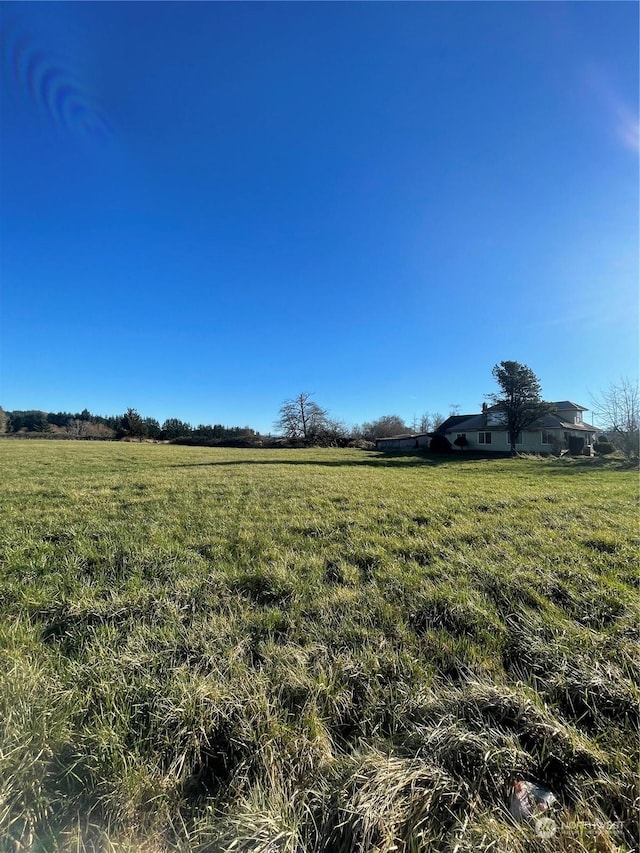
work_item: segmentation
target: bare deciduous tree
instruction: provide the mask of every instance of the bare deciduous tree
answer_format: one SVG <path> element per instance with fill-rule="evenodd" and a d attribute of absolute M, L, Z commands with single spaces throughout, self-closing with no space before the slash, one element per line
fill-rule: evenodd
<path fill-rule="evenodd" d="M 598 420 L 597 426 L 606 432 L 612 444 L 629 458 L 639 455 L 639 433 L 640 419 L 639 390 L 637 380 L 635 383 L 627 378 L 622 378 L 617 382 L 611 384 L 597 396 L 590 395 L 594 414 L 594 420 Z"/>
<path fill-rule="evenodd" d="M 328 413 L 311 399 L 311 393 L 302 392 L 294 398 L 285 401 L 279 409 L 279 417 L 274 425 L 276 431 L 290 440 L 301 440 L 307 442 L 319 439 L 329 430 L 330 424 Z"/>
<path fill-rule="evenodd" d="M 431 413 L 427 411 L 421 415 L 416 424 L 419 432 L 424 433 L 432 432 L 438 429 L 438 428 L 445 420 L 444 416 L 438 412 Z"/>
<path fill-rule="evenodd" d="M 385 415 L 373 421 L 363 423 L 361 428 L 364 438 L 369 440 L 403 434 L 407 434 L 411 432 L 410 428 L 406 425 L 402 418 L 396 415 Z"/>

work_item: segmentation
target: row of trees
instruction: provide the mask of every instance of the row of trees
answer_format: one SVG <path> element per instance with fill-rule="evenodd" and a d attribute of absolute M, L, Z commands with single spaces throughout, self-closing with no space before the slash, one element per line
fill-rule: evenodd
<path fill-rule="evenodd" d="M 60 412 L 54 413 L 49 413 L 39 410 L 17 410 L 6 412 L 0 408 L 0 434 L 35 433 L 51 433 L 66 434 L 72 437 L 108 438 L 113 437 L 119 419 L 115 417 L 105 417 L 93 415 L 86 409 L 79 413 Z"/>
<path fill-rule="evenodd" d="M 170 418 L 161 423 L 152 417 L 143 417 L 135 408 L 129 408 L 123 415 L 107 416 L 94 415 L 86 409 L 79 413 L 63 412 L 49 413 L 38 410 L 4 412 L 0 407 L 0 434 L 45 434 L 75 438 L 110 439 L 127 437 L 174 441 L 181 439 L 199 441 L 258 439 L 260 434 L 250 427 L 229 427 L 219 424 L 195 426 L 178 418 Z M 405 433 L 428 432 L 436 429 L 445 419 L 441 414 L 425 412 L 409 425 L 398 415 L 384 415 L 375 420 L 351 426 L 329 416 L 328 412 L 317 404 L 309 393 L 301 393 L 296 398 L 283 402 L 275 429 L 278 435 L 296 443 L 335 445 L 344 444 L 351 440 L 374 441 L 378 438 Z"/>
<path fill-rule="evenodd" d="M 201 424 L 195 427 L 189 423 L 176 418 L 170 418 L 164 421 L 162 425 L 154 418 L 144 418 L 134 409 L 129 408 L 121 418 L 118 430 L 119 437 L 125 437 L 148 438 L 158 440 L 174 440 L 191 438 L 205 440 L 218 440 L 255 438 L 258 434 L 250 426 L 240 427 L 229 427 L 219 424 L 209 425 Z"/>
<path fill-rule="evenodd" d="M 252 440 L 260 437 L 251 427 L 229 427 L 219 424 L 194 426 L 177 418 L 166 419 L 162 424 L 154 418 L 144 417 L 131 407 L 123 415 L 97 416 L 85 409 L 78 413 L 61 412 L 51 413 L 36 410 L 4 412 L 0 407 L 0 434 L 37 433 L 53 433 L 75 438 L 148 438 L 156 440 L 187 440 L 199 443 L 229 440 Z M 444 421 L 442 414 L 425 412 L 409 426 L 399 415 L 384 415 L 375 420 L 349 427 L 343 422 L 330 416 L 327 410 L 318 405 L 309 392 L 302 392 L 281 405 L 278 418 L 274 425 L 277 434 L 293 443 L 308 444 L 341 445 L 351 440 L 373 441 L 378 438 L 404 434 L 434 432 Z M 510 434 L 511 450 L 515 452 L 517 435 L 552 410 L 553 405 L 542 400 L 540 382 L 530 368 L 515 361 L 502 361 L 493 368 L 493 376 L 500 390 L 485 396 L 489 401 L 504 412 L 505 423 Z M 622 378 L 591 399 L 596 426 L 605 433 L 612 446 L 629 457 L 638 455 L 639 437 L 639 399 L 638 384 Z M 452 406 L 450 415 L 458 413 L 457 406 Z"/>
<path fill-rule="evenodd" d="M 74 438 L 85 438 L 104 439 L 129 437 L 159 440 L 174 440 L 184 438 L 193 438 L 203 440 L 221 440 L 254 437 L 258 434 L 249 427 L 229 427 L 219 424 L 194 426 L 177 418 L 166 419 L 162 424 L 154 418 L 144 417 L 134 408 L 129 408 L 123 415 L 105 416 L 94 415 L 86 409 L 79 413 L 60 412 L 48 413 L 37 410 L 23 411 L 19 410 L 6 412 L 0 408 L 0 434 L 20 434 L 29 433 L 62 435 Z"/>
<path fill-rule="evenodd" d="M 438 413 L 426 412 L 410 426 L 398 415 L 384 415 L 377 419 L 360 425 L 348 426 L 343 422 L 330 417 L 328 411 L 317 404 L 309 392 L 301 392 L 294 398 L 284 401 L 279 410 L 279 416 L 274 425 L 276 433 L 294 443 L 337 445 L 352 440 L 361 440 L 374 441 L 378 438 L 418 432 L 429 432 L 435 430 L 444 421 L 444 417 Z"/>
<path fill-rule="evenodd" d="M 354 428 L 358 436 L 370 440 L 408 433 L 426 433 L 435 431 L 445 420 L 445 416 L 438 412 L 431 413 L 427 411 L 418 417 L 414 417 L 410 426 L 401 418 L 396 415 L 386 415 L 370 422 L 365 422 L 360 426 Z M 452 406 L 449 414 L 455 414 L 456 407 Z"/>

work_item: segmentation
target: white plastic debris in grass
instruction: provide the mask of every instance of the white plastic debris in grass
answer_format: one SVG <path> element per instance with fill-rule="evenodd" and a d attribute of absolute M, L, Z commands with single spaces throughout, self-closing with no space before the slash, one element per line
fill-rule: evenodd
<path fill-rule="evenodd" d="M 510 805 L 510 813 L 517 820 L 523 820 L 527 818 L 534 817 L 550 808 L 557 800 L 554 794 L 550 791 L 531 782 L 523 780 L 518 780 L 515 784 L 511 798 Z"/>

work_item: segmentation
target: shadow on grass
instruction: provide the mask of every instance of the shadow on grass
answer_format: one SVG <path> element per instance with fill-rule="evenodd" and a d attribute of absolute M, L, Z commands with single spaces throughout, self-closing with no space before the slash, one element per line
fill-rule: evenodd
<path fill-rule="evenodd" d="M 629 460 L 618 458 L 613 459 L 605 457 L 567 457 L 569 458 L 557 459 L 546 469 L 553 474 L 583 474 L 590 471 L 619 472 L 638 471 L 638 462 L 633 460 Z"/>
<path fill-rule="evenodd" d="M 168 467 L 177 468 L 201 467 L 212 466 L 269 465 L 309 466 L 328 467 L 342 467 L 409 468 L 435 467 L 445 464 L 453 464 L 465 461 L 483 462 L 488 463 L 495 460 L 485 456 L 474 456 L 470 454 L 442 454 L 417 456 L 411 453 L 372 453 L 359 459 L 340 460 L 336 459 L 301 459 L 283 458 L 255 459 L 257 458 L 187 463 L 177 463 Z"/>

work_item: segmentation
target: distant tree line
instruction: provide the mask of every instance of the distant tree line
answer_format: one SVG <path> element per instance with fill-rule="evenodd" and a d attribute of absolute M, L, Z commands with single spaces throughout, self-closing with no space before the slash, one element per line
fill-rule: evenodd
<path fill-rule="evenodd" d="M 93 414 L 86 408 L 80 412 L 47 412 L 40 410 L 23 410 L 5 411 L 0 407 L 0 435 L 96 440 L 145 439 L 186 444 L 232 443 L 237 444 L 254 443 L 262 438 L 257 431 L 248 426 L 226 426 L 222 424 L 199 424 L 195 426 L 178 418 L 169 418 L 161 423 L 156 418 L 142 416 L 135 408 L 128 408 L 123 414 L 106 416 Z M 351 442 L 374 442 L 377 438 L 435 430 L 444 419 L 442 415 L 426 413 L 409 425 L 398 415 L 390 414 L 360 424 L 348 425 L 329 416 L 328 412 L 314 401 L 311 394 L 302 391 L 296 398 L 284 402 L 274 427 L 279 439 L 293 445 L 345 446 Z"/>
<path fill-rule="evenodd" d="M 200 445 L 228 443 L 240 446 L 262 444 L 288 444 L 292 446 L 365 446 L 380 438 L 436 432 L 445 419 L 439 412 L 425 412 L 409 425 L 397 414 L 383 415 L 374 420 L 350 426 L 330 416 L 328 410 L 319 405 L 308 392 L 303 392 L 281 404 L 274 426 L 276 437 L 265 439 L 250 427 L 199 424 L 195 426 L 178 418 L 168 418 L 161 424 L 157 419 L 142 416 L 135 408 L 129 408 L 122 415 L 104 416 L 92 414 L 86 409 L 76 413 L 66 412 L 48 413 L 40 410 L 4 411 L 0 406 L 0 435 L 107 440 L 132 438 Z M 503 411 L 511 438 L 512 452 L 515 452 L 515 436 L 553 409 L 552 405 L 541 400 L 539 381 L 531 369 L 514 361 L 504 361 L 494 367 L 493 375 L 501 391 L 486 395 L 493 405 Z M 640 398 L 637 381 L 621 379 L 592 399 L 604 434 L 598 437 L 600 452 L 622 451 L 627 457 L 637 457 L 639 450 Z M 452 447 L 445 437 L 436 434 L 431 443 L 431 448 L 443 450 Z M 451 404 L 449 415 L 459 414 L 459 406 Z M 454 442 L 463 450 L 465 441 L 461 439 Z"/>
<path fill-rule="evenodd" d="M 198 441 L 217 441 L 256 438 L 259 434 L 249 427 L 227 426 L 220 424 L 194 426 L 177 418 L 166 419 L 161 425 L 157 419 L 142 416 L 136 409 L 130 408 L 121 415 L 104 416 L 92 414 L 86 409 L 79 413 L 63 412 L 49 413 L 39 410 L 25 410 L 5 411 L 0 407 L 0 435 L 26 435 L 31 434 L 54 438 L 76 438 L 100 440 L 131 438 L 173 441 L 184 439 L 194 439 Z"/>
<path fill-rule="evenodd" d="M 316 403 L 309 392 L 301 392 L 296 397 L 284 401 L 279 410 L 279 416 L 274 424 L 275 432 L 293 444 L 305 445 L 344 446 L 352 442 L 374 442 L 379 438 L 433 431 L 444 421 L 444 417 L 438 413 L 431 414 L 426 411 L 419 419 L 415 418 L 411 426 L 407 425 L 401 417 L 394 414 L 384 415 L 372 421 L 347 426 L 343 421 L 330 417 L 328 411 Z"/>

